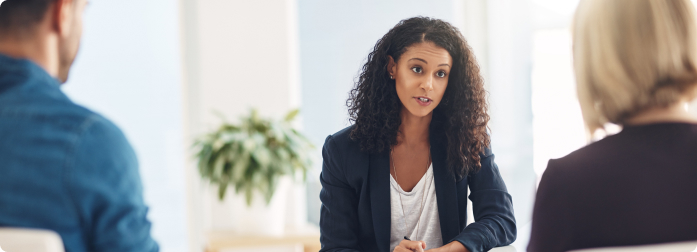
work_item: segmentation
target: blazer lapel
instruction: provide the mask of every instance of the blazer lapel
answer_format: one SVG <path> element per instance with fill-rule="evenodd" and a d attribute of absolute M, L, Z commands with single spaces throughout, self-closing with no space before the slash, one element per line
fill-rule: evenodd
<path fill-rule="evenodd" d="M 460 233 L 459 226 L 458 204 L 456 182 L 453 176 L 448 169 L 447 162 L 446 141 L 440 141 L 431 133 L 431 154 L 433 165 L 433 170 L 439 216 L 441 229 L 442 239 L 444 243 L 450 242 L 454 238 Z"/>
<path fill-rule="evenodd" d="M 372 216 L 377 245 L 380 251 L 389 251 L 390 244 L 391 218 L 390 191 L 390 171 L 389 152 L 370 155 L 369 179 Z"/>

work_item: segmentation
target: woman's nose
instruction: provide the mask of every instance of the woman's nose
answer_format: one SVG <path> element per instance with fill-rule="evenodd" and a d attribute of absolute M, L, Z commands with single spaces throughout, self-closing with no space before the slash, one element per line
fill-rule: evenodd
<path fill-rule="evenodd" d="M 433 88 L 433 77 L 431 76 L 427 76 L 423 82 L 422 81 L 421 88 L 424 89 L 426 91 L 431 91 Z"/>

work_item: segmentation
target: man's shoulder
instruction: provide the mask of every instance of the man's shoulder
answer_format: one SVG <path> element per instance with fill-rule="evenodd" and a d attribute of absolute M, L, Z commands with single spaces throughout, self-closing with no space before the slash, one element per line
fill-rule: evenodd
<path fill-rule="evenodd" d="M 31 123 L 54 124 L 59 124 L 63 126 L 70 124 L 78 125 L 91 118 L 100 117 L 97 113 L 75 103 L 64 94 L 58 83 L 51 79 L 40 76 L 22 76 L 25 78 L 3 80 L 0 84 L 7 88 L 0 93 L 0 119 L 7 119 L 25 121 Z"/>
<path fill-rule="evenodd" d="M 24 121 L 29 124 L 53 125 L 56 129 L 74 130 L 78 130 L 84 127 L 89 126 L 108 128 L 118 132 L 119 131 L 113 123 L 98 113 L 75 103 L 62 92 L 59 87 L 52 83 L 46 83 L 34 81 L 33 83 L 27 83 L 6 91 L 0 99 L 0 120 L 4 119 Z"/>
<path fill-rule="evenodd" d="M 108 147 L 113 146 L 120 148 L 130 148 L 122 131 L 110 120 L 98 113 L 75 103 L 66 98 L 45 96 L 39 96 L 20 102 L 15 102 L 6 106 L 0 107 L 0 128 L 9 132 L 22 132 L 30 138 L 34 138 L 44 134 L 53 138 L 58 137 L 67 141 L 70 147 L 87 141 L 94 141 L 93 145 Z"/>
<path fill-rule="evenodd" d="M 82 134 L 88 130 L 98 130 L 104 133 L 113 134 L 121 134 L 120 129 L 110 120 L 98 113 L 79 105 L 69 102 L 50 102 L 52 103 L 30 105 L 23 108 L 18 108 L 14 110 L 10 109 L 1 112 L 3 117 L 13 117 L 21 120 L 25 120 L 30 124 L 42 124 L 55 130 L 72 132 L 78 134 Z"/>
<path fill-rule="evenodd" d="M 102 140 L 114 139 L 113 140 L 125 140 L 123 133 L 119 127 L 114 123 L 110 120 L 100 114 L 91 111 L 84 114 L 82 119 L 80 121 L 82 122 L 79 129 L 83 135 L 90 135 L 93 137 L 100 138 L 100 142 Z"/>

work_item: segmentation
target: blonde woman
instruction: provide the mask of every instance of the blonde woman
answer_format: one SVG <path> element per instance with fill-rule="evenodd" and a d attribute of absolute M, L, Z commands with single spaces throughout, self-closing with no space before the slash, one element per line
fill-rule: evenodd
<path fill-rule="evenodd" d="M 533 218 L 532 231 L 528 251 L 563 251 L 585 248 L 649 244 L 693 240 L 697 240 L 697 119 L 686 112 L 687 103 L 694 99 L 697 93 L 697 31 L 694 8 L 690 0 L 582 0 L 576 12 L 573 29 L 573 50 L 578 96 L 586 126 L 591 135 L 609 123 L 621 125 L 623 129 L 620 133 L 602 139 L 561 158 L 550 161 L 539 185 Z"/>

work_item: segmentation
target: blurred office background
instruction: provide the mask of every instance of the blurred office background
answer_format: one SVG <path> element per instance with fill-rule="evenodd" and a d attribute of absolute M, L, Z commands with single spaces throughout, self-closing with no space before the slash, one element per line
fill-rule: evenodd
<path fill-rule="evenodd" d="M 217 127 L 221 121 L 213 112 L 218 111 L 231 121 L 255 107 L 266 117 L 279 117 L 294 108 L 301 108 L 301 118 L 295 125 L 316 144 L 315 165 L 306 182 L 276 196 L 285 198 L 286 236 L 316 236 L 319 219 L 319 173 L 321 169 L 321 147 L 327 136 L 349 125 L 345 102 L 360 68 L 377 40 L 400 20 L 419 15 L 443 19 L 458 27 L 469 41 L 483 70 L 490 103 L 492 147 L 501 172 L 513 198 L 519 229 L 518 239 L 514 245 L 521 252 L 527 244 L 536 184 L 550 159 L 561 157 L 585 144 L 585 135 L 576 96 L 571 61 L 570 21 L 578 0 L 380 0 L 329 1 L 315 0 L 93 0 L 87 10 L 82 48 L 68 82 L 63 88 L 73 100 L 107 116 L 122 128 L 137 152 L 155 237 L 164 252 L 198 252 L 211 247 L 211 239 L 242 236 L 238 211 L 243 201 L 230 193 L 223 203 L 216 200 L 216 190 L 198 176 L 191 146 L 195 138 Z"/>

